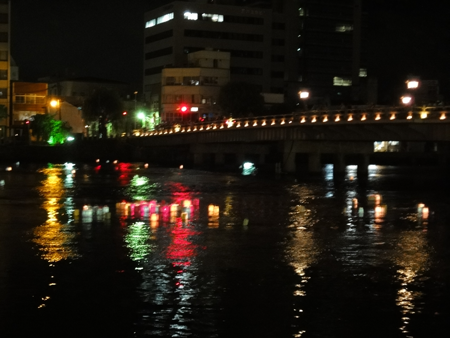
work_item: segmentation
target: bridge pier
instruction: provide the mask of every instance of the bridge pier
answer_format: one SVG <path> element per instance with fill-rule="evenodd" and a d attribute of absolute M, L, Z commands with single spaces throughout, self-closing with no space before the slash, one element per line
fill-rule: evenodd
<path fill-rule="evenodd" d="M 321 156 L 320 152 L 314 152 L 308 154 L 308 172 L 312 174 L 316 174 L 321 172 L 322 170 Z"/>
<path fill-rule="evenodd" d="M 341 153 L 337 153 L 334 158 L 333 171 L 335 174 L 340 173 L 344 173 L 346 169 L 345 156 L 345 154 Z"/>

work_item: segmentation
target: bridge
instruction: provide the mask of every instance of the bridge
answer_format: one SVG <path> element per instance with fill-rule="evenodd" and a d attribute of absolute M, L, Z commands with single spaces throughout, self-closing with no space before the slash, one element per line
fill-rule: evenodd
<path fill-rule="evenodd" d="M 437 158 L 442 162 L 446 162 L 450 149 L 450 107 L 399 107 L 360 109 L 308 111 L 284 115 L 261 116 L 176 125 L 142 134 L 137 137 L 140 150 L 155 155 L 177 157 L 182 161 L 192 161 L 195 166 L 210 163 L 217 165 L 238 164 L 249 160 L 259 165 L 269 165 L 285 172 L 296 172 L 304 163 L 310 173 L 321 171 L 322 163 L 333 163 L 336 171 L 344 171 L 347 164 L 357 164 L 360 171 L 364 172 L 375 157 L 374 142 L 393 141 L 392 158 L 408 153 L 415 158 Z"/>

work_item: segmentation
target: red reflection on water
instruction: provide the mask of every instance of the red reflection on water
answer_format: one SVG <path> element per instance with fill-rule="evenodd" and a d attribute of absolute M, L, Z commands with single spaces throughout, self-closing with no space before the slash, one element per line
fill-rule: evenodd
<path fill-rule="evenodd" d="M 188 222 L 183 223 L 181 218 L 177 218 L 176 224 L 171 230 L 171 236 L 172 240 L 171 244 L 167 247 L 166 258 L 172 260 L 173 266 L 189 266 L 191 263 L 191 259 L 196 256 L 197 252 L 198 245 L 192 244 L 191 238 L 199 234 L 199 232 L 193 230 L 192 226 L 190 226 Z"/>
<path fill-rule="evenodd" d="M 121 162 L 117 164 L 116 169 L 119 173 L 119 177 L 118 180 L 121 185 L 127 185 L 131 182 L 133 168 L 131 163 L 125 163 Z"/>

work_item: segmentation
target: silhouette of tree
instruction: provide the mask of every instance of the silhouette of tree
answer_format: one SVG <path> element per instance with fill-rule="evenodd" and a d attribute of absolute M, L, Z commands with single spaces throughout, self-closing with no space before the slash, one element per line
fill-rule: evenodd
<path fill-rule="evenodd" d="M 102 87 L 97 89 L 84 101 L 83 108 L 83 117 L 88 123 L 91 122 L 98 121 L 99 137 L 107 137 L 107 130 L 106 126 L 108 122 L 113 122 L 117 120 L 122 116 L 123 106 L 123 102 L 116 91 Z"/>

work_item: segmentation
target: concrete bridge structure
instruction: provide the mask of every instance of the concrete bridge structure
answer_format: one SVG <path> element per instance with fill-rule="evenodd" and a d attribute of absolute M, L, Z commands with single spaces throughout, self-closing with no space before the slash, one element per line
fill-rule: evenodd
<path fill-rule="evenodd" d="M 178 125 L 144 134 L 132 140 L 140 151 L 148 155 L 177 159 L 181 162 L 191 162 L 195 167 L 207 164 L 222 165 L 238 165 L 246 161 L 252 161 L 258 166 L 273 167 L 273 170 L 294 173 L 302 167 L 313 173 L 321 171 L 323 163 L 333 163 L 336 172 L 344 171 L 347 164 L 357 164 L 359 171 L 364 172 L 370 163 L 376 164 L 377 158 L 382 158 L 374 150 L 374 142 L 387 141 L 399 141 L 395 151 L 388 154 L 391 159 L 402 157 L 432 159 L 445 163 L 450 155 L 450 107 L 435 107 L 413 108 L 394 107 L 379 109 L 320 111 L 310 111 L 302 113 L 212 121 L 185 125 Z"/>

